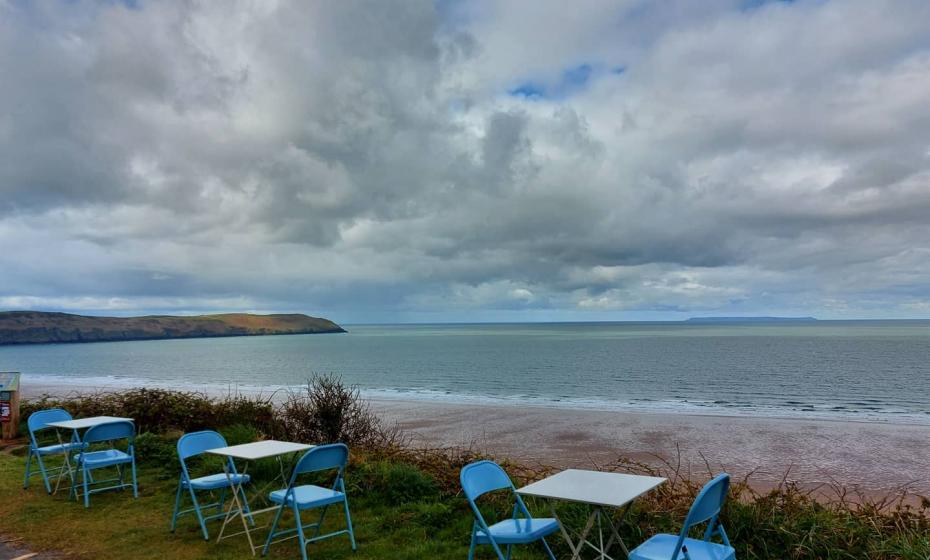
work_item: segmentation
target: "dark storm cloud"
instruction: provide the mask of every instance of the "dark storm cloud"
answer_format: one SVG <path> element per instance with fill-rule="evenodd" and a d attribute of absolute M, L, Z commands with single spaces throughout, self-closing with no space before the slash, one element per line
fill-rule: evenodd
<path fill-rule="evenodd" d="M 930 5 L 921 1 L 757 3 L 722 0 L 704 3 L 580 2 L 567 13 L 562 2 L 524 4 L 489 0 L 437 5 L 427 2 L 161 3 L 0 3 L 0 305 L 95 310 L 320 309 L 357 318 L 494 316 L 543 310 L 573 318 L 701 312 L 920 316 L 930 310 L 930 224 L 930 35 Z M 512 94 L 523 84 L 535 84 L 534 95 Z"/>

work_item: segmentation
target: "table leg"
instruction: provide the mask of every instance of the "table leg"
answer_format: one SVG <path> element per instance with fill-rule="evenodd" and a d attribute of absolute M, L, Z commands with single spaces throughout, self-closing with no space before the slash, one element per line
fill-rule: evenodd
<path fill-rule="evenodd" d="M 611 534 L 604 551 L 609 550 L 615 540 L 617 541 L 627 559 L 629 556 L 629 551 L 619 534 L 619 529 L 626 517 L 632 505 L 630 501 L 624 508 L 619 518 L 616 523 L 610 522 L 608 523 L 611 531 Z"/>
<path fill-rule="evenodd" d="M 255 547 L 251 538 L 249 526 L 244 514 L 244 507 L 240 500 L 241 485 L 248 468 L 248 462 L 244 467 L 238 482 L 233 480 L 229 465 L 232 459 L 224 461 L 224 472 L 229 480 L 232 491 L 233 499 L 228 509 L 221 528 L 217 541 L 218 542 L 223 538 L 223 534 L 228 523 L 238 514 L 243 524 L 244 531 L 247 537 L 252 555 L 255 556 Z"/>
<path fill-rule="evenodd" d="M 56 494 L 59 489 L 61 480 L 67 474 L 72 483 L 72 488 L 74 484 L 74 472 L 71 466 L 70 459 L 70 448 L 64 450 L 64 463 L 58 474 L 53 494 Z M 61 435 L 61 431 L 56 428 L 56 436 L 61 447 L 64 448 L 64 444 Z M 74 443 L 77 437 L 76 431 L 73 431 L 71 439 L 71 443 Z M 69 499 L 71 490 L 69 487 Z"/>
<path fill-rule="evenodd" d="M 555 510 L 554 504 L 550 500 L 550 508 L 553 516 L 557 522 L 564 538 L 569 547 L 572 552 L 572 560 L 579 560 L 583 549 L 586 543 L 592 546 L 586 539 L 593 527 L 594 523 L 598 518 L 599 513 L 597 508 L 592 511 L 587 520 L 583 530 L 576 545 Z"/>

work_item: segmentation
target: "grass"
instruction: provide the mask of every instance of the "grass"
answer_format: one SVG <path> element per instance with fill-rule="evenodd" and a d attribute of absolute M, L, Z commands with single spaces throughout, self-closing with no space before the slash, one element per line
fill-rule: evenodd
<path fill-rule="evenodd" d="M 324 385 L 310 383 L 306 393 L 289 395 L 285 405 L 235 398 L 215 400 L 193 394 L 166 392 L 87 396 L 53 403 L 70 408 L 77 415 L 100 413 L 130 416 L 133 410 L 141 412 L 148 431 L 137 438 L 141 497 L 135 501 L 127 491 L 93 495 L 89 511 L 61 494 L 48 497 L 35 478 L 29 490 L 21 489 L 24 458 L 0 453 L 0 535 L 17 538 L 34 550 L 55 550 L 73 558 L 251 558 L 244 536 L 219 542 L 204 542 L 193 517 L 183 518 L 175 535 L 168 531 L 178 471 L 173 444 L 182 431 L 214 425 L 234 444 L 272 435 L 286 439 L 291 431 L 297 440 L 314 441 L 323 434 L 336 434 L 351 445 L 352 457 L 347 473 L 347 485 L 359 549 L 353 554 L 345 536 L 309 546 L 310 558 L 465 559 L 472 517 L 457 485 L 461 466 L 481 456 L 467 449 L 415 449 L 406 444 L 401 434 L 382 425 L 357 398 L 357 394 L 330 377 Z M 927 500 L 902 493 L 879 499 L 851 495 L 841 488 L 834 488 L 834 500 L 815 499 L 810 492 L 787 482 L 767 492 L 757 492 L 744 480 L 734 482 L 722 519 L 740 559 L 930 559 L 930 521 Z M 665 475 L 669 481 L 636 503 L 621 531 L 626 543 L 633 546 L 657 532 L 677 532 L 701 483 L 713 474 L 711 467 L 701 477 L 681 472 L 672 463 L 658 471 L 620 459 L 599 469 Z M 503 462 L 518 485 L 545 475 L 550 469 Z M 561 504 L 558 511 L 569 527 L 581 527 L 588 512 L 583 506 Z M 276 468 L 273 463 L 257 463 L 249 469 L 259 487 L 273 478 Z M 272 546 L 270 558 L 298 558 L 298 545 L 294 541 Z M 507 501 L 494 496 L 486 505 L 493 519 L 509 514 Z M 543 558 L 539 547 L 520 547 L 515 558 Z M 558 557 L 568 557 L 567 548 L 557 535 L 549 539 Z M 530 508 L 538 516 L 548 516 L 546 504 L 529 501 Z M 342 529 L 341 515 L 328 516 L 326 529 Z M 231 409 L 253 411 L 252 416 L 230 413 Z M 479 558 L 493 558 L 487 546 Z M 215 536 L 219 523 L 213 522 L 210 535 Z M 28 405 L 34 407 L 53 404 L 47 401 Z"/>

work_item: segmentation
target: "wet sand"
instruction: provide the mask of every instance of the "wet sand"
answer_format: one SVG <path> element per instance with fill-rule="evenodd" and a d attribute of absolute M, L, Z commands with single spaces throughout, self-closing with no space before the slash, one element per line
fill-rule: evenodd
<path fill-rule="evenodd" d="M 452 404 L 415 401 L 377 400 L 371 405 L 379 414 L 411 433 L 419 444 L 472 446 L 492 454 L 563 467 L 580 467 L 609 464 L 621 456 L 659 467 L 665 461 L 681 465 L 681 472 L 704 476 L 710 467 L 715 473 L 723 469 L 737 477 L 752 472 L 751 480 L 757 488 L 775 485 L 785 477 L 808 488 L 835 483 L 849 488 L 856 487 L 871 495 L 906 487 L 924 495 L 930 495 L 930 426 L 783 418 L 735 417 L 598 411 L 530 406 L 507 406 L 483 404 Z"/>

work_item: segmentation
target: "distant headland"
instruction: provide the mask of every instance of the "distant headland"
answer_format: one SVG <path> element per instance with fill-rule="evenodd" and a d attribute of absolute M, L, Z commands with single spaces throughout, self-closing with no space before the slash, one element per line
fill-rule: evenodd
<path fill-rule="evenodd" d="M 756 323 L 783 322 L 817 322 L 818 319 L 811 317 L 779 317 L 757 316 L 750 316 L 746 317 L 693 317 L 686 320 L 686 322 L 693 323 L 745 323 L 749 322 Z"/>
<path fill-rule="evenodd" d="M 295 334 L 338 333 L 346 332 L 343 328 L 330 320 L 299 314 L 282 314 L 260 315 L 240 313 L 188 316 L 175 316 L 161 315 L 130 317 L 108 317 L 86 316 L 54 312 L 24 311 L 0 312 L 0 345 L 22 344 L 96 342 L 140 340 Z"/>

